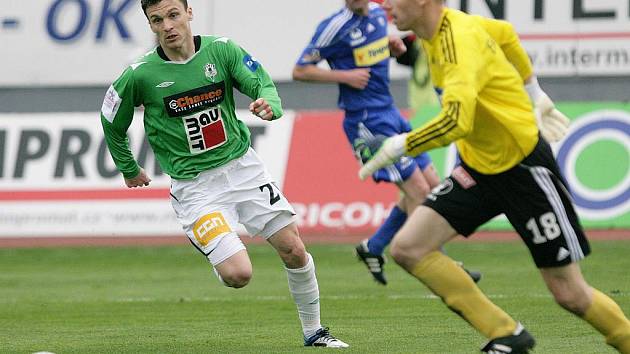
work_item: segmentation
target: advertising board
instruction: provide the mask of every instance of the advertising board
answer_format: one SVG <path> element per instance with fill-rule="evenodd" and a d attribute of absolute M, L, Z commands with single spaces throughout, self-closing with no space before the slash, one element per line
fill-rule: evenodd
<path fill-rule="evenodd" d="M 153 48 L 155 44 L 154 36 L 136 0 L 40 0 L 36 1 L 4 0 L 5 9 L 0 16 L 0 40 L 11 54 L 0 57 L 0 87 L 99 85 L 107 86 L 136 58 Z M 508 20 L 513 24 L 532 60 L 539 76 L 610 75 L 630 75 L 630 14 L 628 1 L 614 0 L 451 0 L 447 2 L 450 7 L 485 16 Z M 277 81 L 291 81 L 291 70 L 302 50 L 306 46 L 319 22 L 343 6 L 343 1 L 279 0 L 261 2 L 250 0 L 188 0 L 194 15 L 192 26 L 194 34 L 215 34 L 231 38 L 255 56 Z M 392 78 L 409 78 L 409 71 L 392 63 Z"/>

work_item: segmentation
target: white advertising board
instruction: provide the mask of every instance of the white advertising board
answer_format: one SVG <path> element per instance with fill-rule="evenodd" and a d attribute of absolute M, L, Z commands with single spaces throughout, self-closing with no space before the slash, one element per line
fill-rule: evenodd
<path fill-rule="evenodd" d="M 0 40 L 7 54 L 0 57 L 0 87 L 43 85 L 65 86 L 72 85 L 107 85 L 117 77 L 128 63 L 153 46 L 154 37 L 136 0 L 3 0 L 4 9 L 0 17 Z M 630 13 L 628 0 L 448 0 L 449 6 L 490 17 L 503 18 L 513 23 L 532 59 L 539 76 L 598 75 L 630 75 Z M 343 0 L 278 0 L 268 1 L 246 0 L 188 0 L 194 11 L 193 33 L 218 34 L 232 38 L 259 59 L 276 81 L 291 81 L 291 70 L 301 51 L 310 39 L 318 22 L 344 5 Z M 408 71 L 393 63 L 392 77 L 397 78 L 408 78 Z"/>
<path fill-rule="evenodd" d="M 630 2 L 618 0 L 448 0 L 449 6 L 485 16 L 505 19 L 513 24 L 534 65 L 535 70 L 539 76 L 610 75 L 630 75 Z"/>
<path fill-rule="evenodd" d="M 3 0 L 4 11 L 0 14 L 0 41 L 7 54 L 0 57 L 0 87 L 43 85 L 109 85 L 131 61 L 152 48 L 155 40 L 137 0 Z M 215 34 L 230 37 L 258 58 L 276 80 L 289 80 L 292 67 L 303 48 L 307 43 L 318 21 L 342 6 L 339 0 L 312 1 L 308 0 L 282 0 L 266 1 L 244 0 L 187 0 L 193 10 L 192 30 L 196 34 Z"/>
<path fill-rule="evenodd" d="M 169 202 L 170 179 L 156 165 L 152 152 L 144 142 L 141 111 L 137 111 L 132 125 L 128 133 L 134 155 L 153 180 L 148 188 L 130 189 L 125 187 L 122 177 L 116 170 L 105 144 L 97 112 L 80 113 L 32 114 L 0 114 L 0 237 L 31 236 L 92 236 L 176 235 L 181 234 L 181 227 L 176 221 Z M 292 132 L 294 113 L 288 110 L 281 120 L 265 122 L 246 111 L 238 111 L 238 116 L 251 128 L 252 144 L 281 188 L 283 183 Z"/>
<path fill-rule="evenodd" d="M 534 64 L 537 74 L 541 76 L 604 75 L 630 75 L 630 2 L 619 0 L 447 0 L 447 6 L 471 13 L 507 20 L 513 24 Z M 288 80 L 291 76 L 291 70 L 297 57 L 312 35 L 318 22 L 342 6 L 344 1 L 327 1 L 277 0 L 266 2 L 260 12 L 245 11 L 238 22 L 230 17 L 213 18 L 211 31 L 221 32 L 236 40 L 255 54 L 269 70 L 275 80 Z M 214 13 L 218 14 L 234 11 L 236 4 L 248 4 L 248 1 L 225 1 L 215 0 Z M 392 65 L 392 78 L 407 78 L 410 73 L 397 65 Z M 246 25 L 262 21 L 266 24 L 254 30 Z"/>

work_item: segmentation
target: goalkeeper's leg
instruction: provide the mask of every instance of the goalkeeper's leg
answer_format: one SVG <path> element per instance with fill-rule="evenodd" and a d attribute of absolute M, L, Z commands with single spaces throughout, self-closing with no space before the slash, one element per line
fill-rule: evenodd
<path fill-rule="evenodd" d="M 440 179 L 428 155 L 424 154 L 414 159 L 418 166 L 404 182 L 398 184 L 401 193 L 401 197 L 398 203 L 394 207 L 385 221 L 372 237 L 359 243 L 355 248 L 357 256 L 365 265 L 376 281 L 381 284 L 386 285 L 387 281 L 384 272 L 384 267 L 385 261 L 384 250 L 391 242 L 394 236 L 406 221 L 408 216 L 424 201 L 431 190 L 439 185 Z M 467 274 L 472 278 L 474 282 L 478 282 L 481 278 L 481 273 L 475 270 L 470 271 L 464 268 Z M 400 173 L 403 175 L 410 173 L 401 168 Z M 459 266 L 463 267 L 462 262 L 456 262 Z M 443 253 L 445 249 L 440 249 Z"/>
<path fill-rule="evenodd" d="M 577 263 L 572 263 L 566 266 L 551 268 L 540 268 L 544 280 L 556 301 L 560 306 L 582 318 L 603 334 L 608 344 L 614 347 L 621 353 L 630 354 L 630 322 L 616 302 L 603 293 L 589 286 L 584 279 Z"/>
<path fill-rule="evenodd" d="M 483 335 L 490 339 L 508 337 L 514 333 L 517 327 L 517 322 L 489 300 L 480 290 L 466 272 L 451 259 L 439 251 L 443 244 L 455 237 L 457 233 L 441 215 L 426 206 L 419 206 L 408 219 L 406 223 L 395 237 L 392 245 L 391 252 L 393 259 L 408 272 L 429 287 L 433 293 L 440 297 L 450 309 L 462 317 Z"/>

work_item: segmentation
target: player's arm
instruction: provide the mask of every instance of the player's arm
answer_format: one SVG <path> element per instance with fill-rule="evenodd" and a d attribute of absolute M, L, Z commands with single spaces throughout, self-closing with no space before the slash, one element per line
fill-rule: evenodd
<path fill-rule="evenodd" d="M 225 59 L 235 81 L 234 86 L 241 92 L 249 97 L 254 101 L 250 105 L 250 111 L 265 120 L 272 120 L 280 118 L 283 114 L 281 101 L 274 83 L 268 73 L 258 61 L 246 51 L 231 40 L 221 39 L 218 44 L 222 46 L 222 50 Z"/>
<path fill-rule="evenodd" d="M 398 58 L 404 55 L 407 51 L 408 46 L 406 42 L 400 36 L 390 34 L 388 37 L 388 46 L 390 53 L 390 57 Z"/>
<path fill-rule="evenodd" d="M 398 56 L 396 56 L 396 60 L 399 64 L 412 67 L 414 66 L 416 61 L 420 55 L 419 47 L 415 44 L 416 38 L 415 34 L 410 34 L 401 38 L 406 48 L 405 52 Z"/>
<path fill-rule="evenodd" d="M 508 60 L 516 69 L 524 82 L 533 75 L 533 68 L 529 56 L 522 45 L 512 24 L 506 21 L 486 18 L 479 16 L 473 16 L 477 21 L 494 40 L 498 44 Z"/>
<path fill-rule="evenodd" d="M 126 185 L 131 188 L 132 187 L 145 186 L 149 184 L 150 180 L 143 170 L 137 163 L 129 147 L 129 140 L 127 136 L 127 131 L 132 121 L 134 112 L 133 95 L 133 68 L 127 68 L 120 78 L 113 83 L 109 88 L 105 96 L 101 110 L 100 118 L 108 148 L 116 166 L 123 175 Z"/>
<path fill-rule="evenodd" d="M 534 106 L 534 111 L 536 118 L 538 127 L 543 137 L 549 142 L 556 142 L 562 139 L 567 133 L 569 129 L 570 121 L 566 116 L 555 107 L 555 105 L 548 95 L 543 91 L 538 82 L 536 76 L 532 75 L 525 81 L 525 88 Z"/>
<path fill-rule="evenodd" d="M 360 68 L 344 70 L 328 69 L 320 67 L 314 64 L 306 64 L 304 65 L 296 64 L 293 69 L 292 74 L 293 79 L 297 81 L 324 83 L 338 83 L 347 85 L 360 90 L 364 89 L 368 84 L 370 77 L 370 68 Z"/>
<path fill-rule="evenodd" d="M 453 41 L 448 44 L 454 50 L 441 53 L 442 58 L 437 59 L 443 61 L 444 78 L 443 85 L 442 108 L 438 115 L 422 126 L 409 132 L 406 139 L 406 154 L 415 156 L 434 148 L 445 146 L 469 134 L 472 129 L 478 93 L 484 83 L 480 81 L 477 74 L 485 64 L 477 53 L 476 45 L 478 41 L 471 35 L 465 33 L 453 36 L 445 36 L 445 41 Z"/>
<path fill-rule="evenodd" d="M 478 92 L 483 85 L 478 79 L 477 73 L 485 66 L 477 52 L 478 40 L 468 33 L 460 33 L 454 36 L 445 36 L 445 41 L 453 41 L 447 45 L 455 50 L 442 52 L 437 60 L 443 61 L 444 77 L 442 104 L 442 109 L 438 115 L 422 126 L 406 134 L 396 135 L 385 140 L 382 146 L 371 160 L 364 164 L 359 173 L 360 179 L 365 179 L 379 169 L 397 161 L 403 154 L 415 156 L 434 148 L 445 146 L 469 134 L 472 129 Z"/>
<path fill-rule="evenodd" d="M 474 16 L 491 37 L 498 43 L 506 57 L 519 73 L 524 82 L 526 91 L 527 91 L 534 106 L 538 126 L 544 138 L 550 142 L 554 142 L 558 141 L 564 137 L 568 131 L 570 121 L 563 113 L 556 109 L 553 102 L 540 86 L 534 73 L 530 59 L 520 42 L 517 34 L 512 25 L 506 21 L 485 18 L 480 16 Z"/>
<path fill-rule="evenodd" d="M 318 66 L 318 63 L 335 54 L 340 48 L 333 43 L 338 43 L 334 38 L 329 41 L 325 41 L 328 45 L 322 46 L 318 44 L 322 42 L 320 37 L 327 24 L 322 22 L 318 28 L 307 47 L 303 50 L 292 71 L 292 76 L 294 80 L 298 81 L 320 83 L 331 83 L 344 84 L 357 89 L 363 89 L 367 86 L 370 76 L 370 68 L 359 68 L 343 70 L 341 69 L 331 69 Z"/>

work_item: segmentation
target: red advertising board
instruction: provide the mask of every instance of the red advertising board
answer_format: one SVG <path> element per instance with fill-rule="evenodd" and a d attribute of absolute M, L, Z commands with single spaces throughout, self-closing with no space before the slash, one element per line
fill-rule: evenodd
<path fill-rule="evenodd" d="M 325 112 L 314 111 L 296 113 L 283 191 L 296 209 L 301 234 L 329 234 L 341 236 L 351 234 L 368 234 L 380 226 L 388 214 L 390 209 L 398 198 L 398 191 L 394 185 L 360 180 L 357 175 L 359 166 L 348 143 L 342 128 L 343 112 Z"/>

